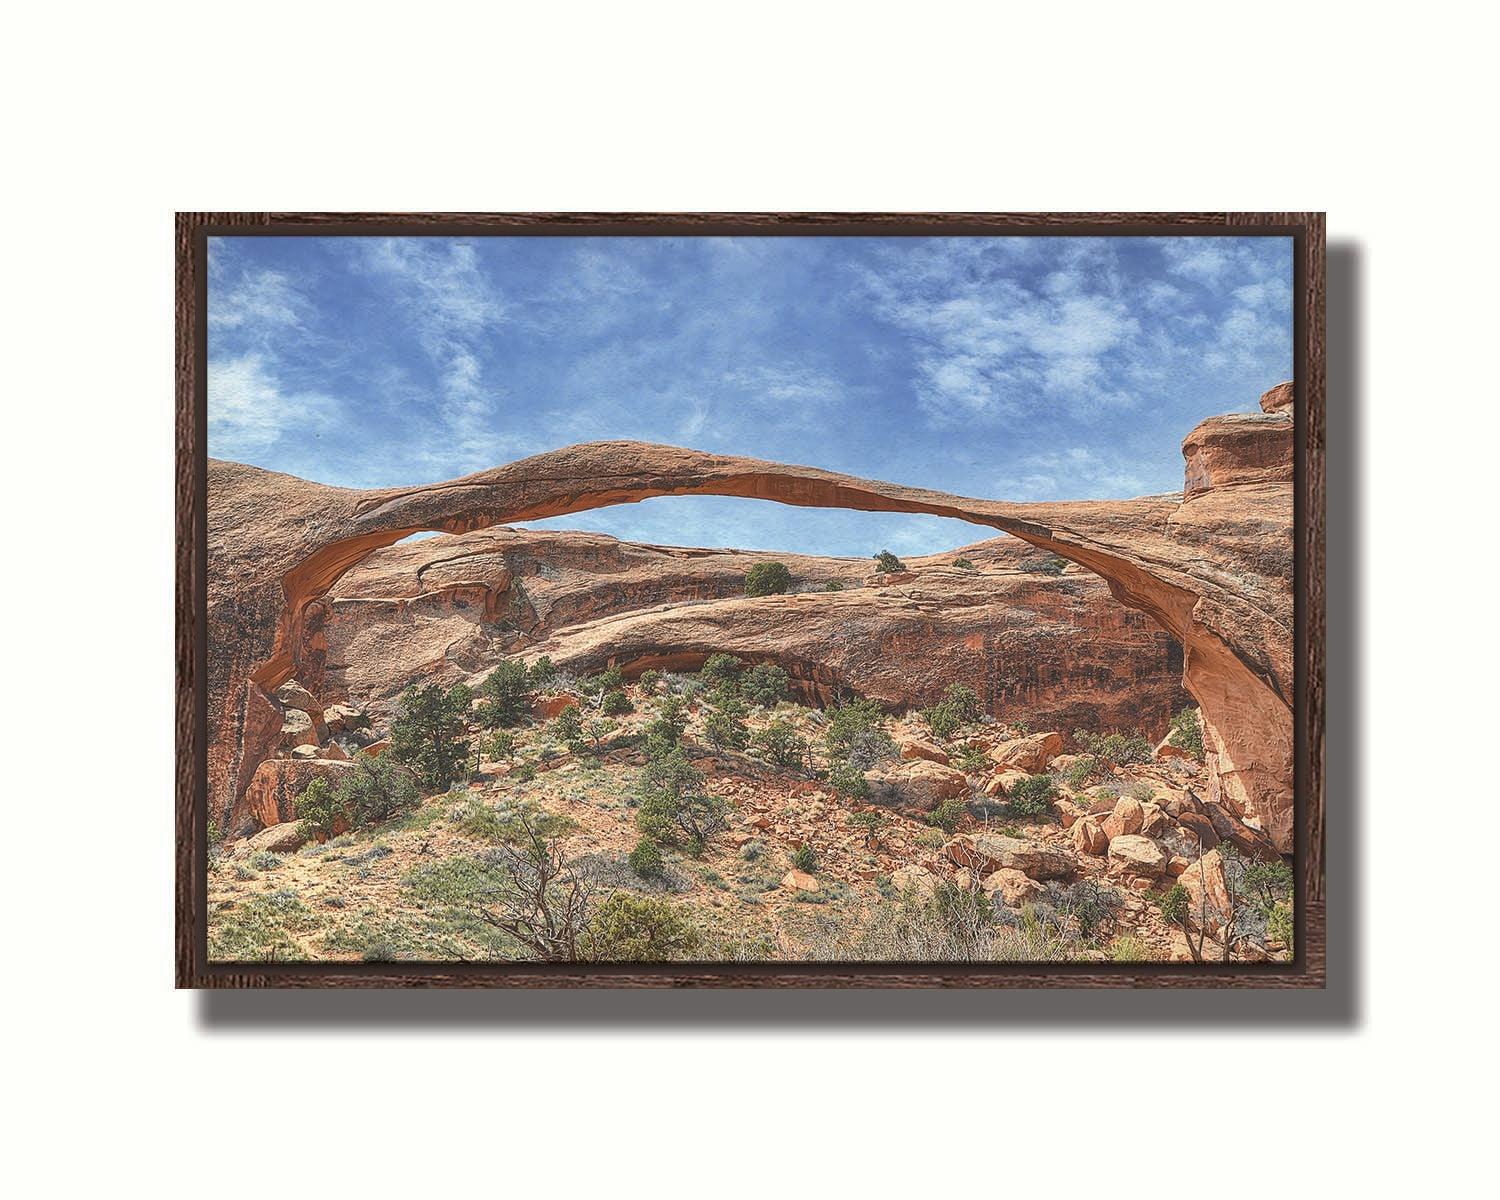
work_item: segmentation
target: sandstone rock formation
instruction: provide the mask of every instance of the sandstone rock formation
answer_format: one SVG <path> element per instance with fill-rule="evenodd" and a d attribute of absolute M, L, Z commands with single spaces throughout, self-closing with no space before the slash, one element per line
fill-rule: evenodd
<path fill-rule="evenodd" d="M 970 686 L 993 716 L 1025 716 L 1063 729 L 1161 727 L 1189 699 L 1180 687 L 1182 648 L 1152 621 L 1116 603 L 1099 577 L 1078 570 L 1054 577 L 1027 568 L 1037 552 L 1017 539 L 1006 537 L 913 561 L 909 584 L 873 590 L 858 583 L 864 560 L 668 547 L 621 542 L 605 535 L 498 529 L 398 545 L 375 553 L 345 575 L 325 597 L 316 656 L 324 677 L 309 681 L 325 695 L 347 697 L 381 717 L 411 682 L 450 684 L 487 669 L 503 654 L 546 655 L 560 668 L 587 675 L 617 662 L 631 679 L 644 670 L 697 670 L 711 653 L 730 652 L 750 662 L 774 661 L 788 671 L 799 700 L 822 707 L 851 692 L 899 707 L 935 704 L 952 682 Z M 756 561 L 784 561 L 793 572 L 795 594 L 745 598 L 744 574 Z M 974 570 L 951 567 L 959 555 L 974 563 Z M 829 579 L 846 584 L 842 591 L 823 590 Z"/>
<path fill-rule="evenodd" d="M 1278 850 L 1292 845 L 1293 657 L 1291 419 L 1284 412 L 1207 420 L 1183 444 L 1188 463 L 1185 496 L 1110 502 L 1011 504 L 865 480 L 815 469 L 630 442 L 602 442 L 564 448 L 453 481 L 412 488 L 366 491 L 328 487 L 238 464 L 209 460 L 207 594 L 209 773 L 212 812 L 229 821 L 279 737 L 285 717 L 273 694 L 287 679 L 322 679 L 327 662 L 328 589 L 371 551 L 426 529 L 454 533 L 669 494 L 713 494 L 757 497 L 795 505 L 936 514 L 988 525 L 1102 575 L 1116 598 L 1158 620 L 1185 647 L 1184 684 L 1201 704 L 1221 797 L 1265 826 Z"/>

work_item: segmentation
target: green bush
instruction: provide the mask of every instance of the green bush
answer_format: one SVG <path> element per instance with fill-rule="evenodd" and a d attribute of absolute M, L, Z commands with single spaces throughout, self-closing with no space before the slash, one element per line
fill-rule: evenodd
<path fill-rule="evenodd" d="M 488 752 L 492 761 L 508 761 L 513 758 L 516 751 L 516 740 L 513 734 L 505 730 L 497 730 L 489 743 Z"/>
<path fill-rule="evenodd" d="M 420 800 L 420 792 L 411 773 L 386 756 L 357 755 L 352 770 L 346 773 L 339 786 L 337 795 L 346 806 L 352 826 L 360 826 L 386 820 L 416 807 Z"/>
<path fill-rule="evenodd" d="M 702 667 L 700 674 L 704 680 L 732 681 L 738 677 L 743 664 L 741 658 L 725 653 L 716 653 L 709 656 Z"/>
<path fill-rule="evenodd" d="M 974 563 L 969 559 L 965 557 L 961 557 L 953 561 L 952 565 L 956 568 L 963 569 L 974 569 Z"/>
<path fill-rule="evenodd" d="M 567 747 L 571 753 L 582 753 L 586 748 L 579 706 L 570 704 L 559 713 L 553 724 L 553 732 Z"/>
<path fill-rule="evenodd" d="M 795 869 L 810 874 L 814 873 L 817 867 L 817 858 L 810 845 L 804 843 L 798 847 L 792 857 L 792 864 Z"/>
<path fill-rule="evenodd" d="M 833 764 L 829 771 L 829 783 L 840 797 L 849 800 L 863 800 L 869 796 L 869 785 L 862 770 L 846 762 Z"/>
<path fill-rule="evenodd" d="M 294 800 L 294 811 L 303 824 L 303 829 L 312 834 L 324 838 L 332 835 L 339 821 L 350 822 L 345 802 L 323 777 L 315 777 Z"/>
<path fill-rule="evenodd" d="M 516 725 L 530 713 L 532 682 L 525 664 L 517 660 L 503 660 L 480 685 L 479 693 L 483 702 L 478 711 L 479 721 L 487 728 Z"/>
<path fill-rule="evenodd" d="M 271 871 L 280 868 L 283 864 L 283 859 L 271 852 L 262 850 L 252 855 L 248 860 L 249 866 L 258 871 Z"/>
<path fill-rule="evenodd" d="M 876 571 L 881 574 L 905 571 L 907 569 L 904 563 L 888 550 L 883 550 L 877 554 L 873 556 L 877 564 Z"/>
<path fill-rule="evenodd" d="M 586 678 L 579 683 L 579 690 L 591 698 L 598 698 L 609 692 L 622 689 L 624 685 L 623 670 L 619 665 L 612 665 L 600 674 Z"/>
<path fill-rule="evenodd" d="M 944 740 L 951 738 L 962 725 L 976 721 L 982 713 L 977 695 L 971 688 L 961 684 L 952 684 L 946 689 L 944 697 L 936 706 L 921 710 L 921 715 L 926 721 L 935 737 Z"/>
<path fill-rule="evenodd" d="M 967 815 L 967 806 L 965 802 L 955 799 L 951 799 L 944 802 L 929 814 L 927 818 L 929 825 L 940 829 L 950 835 L 956 833 L 963 817 Z"/>
<path fill-rule="evenodd" d="M 643 836 L 628 856 L 629 867 L 642 879 L 655 879 L 662 876 L 665 865 L 664 858 L 658 845 L 651 837 Z"/>
<path fill-rule="evenodd" d="M 423 785 L 432 791 L 442 791 L 465 773 L 471 746 L 467 733 L 467 718 L 473 693 L 464 684 L 457 684 L 446 691 L 438 684 L 408 688 L 401 698 L 401 715 L 392 723 L 390 752 L 398 762 L 413 767 Z"/>
<path fill-rule="evenodd" d="M 681 746 L 677 746 L 658 760 L 650 762 L 641 777 L 641 796 L 635 824 L 640 833 L 658 842 L 675 845 L 696 843 L 700 849 L 715 834 L 727 828 L 728 803 L 723 799 L 704 790 L 704 774 L 688 761 Z"/>
<path fill-rule="evenodd" d="M 794 725 L 784 718 L 777 718 L 763 729 L 755 733 L 751 740 L 754 745 L 764 751 L 766 757 L 777 766 L 788 768 L 798 768 L 802 766 L 807 746 L 806 741 L 798 734 Z"/>
<path fill-rule="evenodd" d="M 784 669 L 774 663 L 760 663 L 746 672 L 740 682 L 740 692 L 749 703 L 772 707 L 790 696 L 790 684 L 788 675 Z"/>
<path fill-rule="evenodd" d="M 1050 802 L 1057 793 L 1057 788 L 1050 776 L 1044 774 L 1031 776 L 1012 785 L 1007 792 L 1007 808 L 1010 815 L 1023 817 L 1044 815 L 1050 811 Z"/>
<path fill-rule="evenodd" d="M 824 590 L 828 592 L 832 592 L 844 590 L 844 584 L 838 580 L 830 580 L 825 585 Z"/>
<path fill-rule="evenodd" d="M 775 594 L 783 594 L 789 589 L 792 579 L 789 569 L 782 562 L 760 562 L 752 566 L 747 573 L 744 593 L 751 598 Z"/>
<path fill-rule="evenodd" d="M 539 657 L 531 667 L 528 673 L 528 680 L 534 688 L 544 687 L 552 682 L 556 677 L 558 672 L 549 656 L 544 655 Z"/>
<path fill-rule="evenodd" d="M 621 689 L 608 691 L 604 696 L 601 705 L 601 711 L 607 715 L 617 715 L 632 712 L 632 706 L 625 691 Z"/>
<path fill-rule="evenodd" d="M 1138 731 L 1131 735 L 1116 733 L 1100 735 L 1079 729 L 1074 731 L 1074 740 L 1087 753 L 1102 758 L 1112 765 L 1142 764 L 1152 762 L 1153 749 L 1149 741 Z"/>
<path fill-rule="evenodd" d="M 854 749 L 862 734 L 869 732 L 878 732 L 889 745 L 890 739 L 881 728 L 885 716 L 876 701 L 870 700 L 858 700 L 837 707 L 829 713 L 825 733 L 825 744 L 830 759 L 842 759 Z M 867 768 L 871 764 L 862 764 Z"/>
<path fill-rule="evenodd" d="M 749 743 L 750 734 L 743 722 L 734 715 L 721 711 L 710 714 L 704 721 L 704 734 L 710 744 L 716 749 L 722 750 L 726 749 L 743 750 Z"/>
<path fill-rule="evenodd" d="M 701 938 L 686 909 L 663 899 L 631 895 L 626 892 L 616 892 L 597 907 L 588 923 L 588 957 L 604 961 L 663 962 L 690 956 L 700 946 Z"/>
<path fill-rule="evenodd" d="M 987 751 L 982 746 L 971 742 L 959 748 L 954 762 L 958 769 L 968 774 L 979 774 L 987 771 L 994 765 Z"/>
<path fill-rule="evenodd" d="M 1020 569 L 1032 573 L 1039 573 L 1052 576 L 1061 575 L 1066 568 L 1067 560 L 1055 557 L 1032 559 L 1022 563 Z"/>
<path fill-rule="evenodd" d="M 660 683 L 660 673 L 653 669 L 648 669 L 641 672 L 638 681 L 638 685 L 643 692 L 648 695 L 654 694 Z"/>
<path fill-rule="evenodd" d="M 1200 763 L 1205 760 L 1205 750 L 1200 710 L 1188 707 L 1182 710 L 1171 720 L 1168 743 L 1187 751 Z"/>

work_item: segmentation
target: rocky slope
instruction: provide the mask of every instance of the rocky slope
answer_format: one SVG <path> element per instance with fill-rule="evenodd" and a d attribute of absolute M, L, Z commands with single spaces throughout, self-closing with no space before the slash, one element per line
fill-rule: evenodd
<path fill-rule="evenodd" d="M 342 575 L 372 551 L 425 529 L 455 533 L 668 494 L 745 495 L 803 506 L 928 513 L 962 519 L 1009 533 L 1101 575 L 1117 600 L 1154 618 L 1185 647 L 1184 686 L 1201 703 L 1211 744 L 1210 775 L 1215 798 L 1264 824 L 1279 850 L 1290 851 L 1293 839 L 1293 653 L 1291 411 L 1283 406 L 1259 416 L 1215 418 L 1201 424 L 1183 443 L 1189 466 L 1184 497 L 1111 502 L 1009 504 L 860 479 L 823 470 L 630 442 L 605 442 L 569 447 L 448 482 L 407 489 L 364 491 L 331 488 L 246 466 L 211 459 L 208 474 L 209 777 L 212 811 L 227 820 L 283 734 L 283 708 L 272 695 L 285 681 L 320 675 L 317 622 L 327 617 L 325 594 Z"/>

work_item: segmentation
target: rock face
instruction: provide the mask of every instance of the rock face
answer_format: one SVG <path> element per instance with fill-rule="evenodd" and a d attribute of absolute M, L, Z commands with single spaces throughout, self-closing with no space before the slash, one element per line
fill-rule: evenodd
<path fill-rule="evenodd" d="M 228 822 L 240 811 L 252 777 L 277 744 L 284 718 L 274 690 L 295 676 L 316 696 L 327 669 L 328 590 L 370 552 L 427 529 L 451 534 L 669 494 L 712 494 L 754 497 L 802 506 L 935 514 L 967 520 L 1006 532 L 1101 575 L 1117 600 L 1154 618 L 1185 647 L 1184 685 L 1200 702 L 1213 755 L 1211 766 L 1228 801 L 1262 823 L 1280 851 L 1292 845 L 1293 657 L 1291 419 L 1279 413 L 1204 421 L 1183 444 L 1188 463 L 1184 497 L 1105 502 L 1017 504 L 967 498 L 789 465 L 630 442 L 601 442 L 563 448 L 449 482 L 410 488 L 369 491 L 333 488 L 234 463 L 209 460 L 207 476 L 208 769 L 212 811 Z M 881 588 L 894 596 L 921 580 Z"/>
<path fill-rule="evenodd" d="M 858 583 L 864 560 L 661 547 L 623 542 L 598 534 L 489 529 L 458 537 L 429 539 L 376 552 L 341 579 L 325 598 L 316 656 L 296 650 L 299 662 L 315 656 L 325 672 L 312 683 L 327 695 L 352 699 L 380 717 L 412 682 L 449 684 L 489 668 L 501 655 L 548 656 L 560 668 L 587 675 L 617 662 L 630 678 L 645 670 L 697 670 L 712 653 L 733 653 L 751 662 L 774 661 L 788 672 L 800 700 L 822 707 L 853 692 L 895 707 L 934 705 L 951 683 L 964 683 L 995 717 L 1019 714 L 1062 728 L 1161 728 L 1189 699 L 1180 687 L 1182 648 L 1145 617 L 1117 604 L 1097 575 L 1075 571 L 1055 578 L 1026 569 L 1037 553 L 1025 543 L 1006 537 L 913 561 L 907 584 L 872 589 Z M 749 599 L 743 595 L 745 573 L 757 562 L 775 559 L 790 566 L 795 593 Z M 950 566 L 959 555 L 976 564 L 970 571 Z M 823 590 L 830 579 L 845 584 L 840 592 Z"/>

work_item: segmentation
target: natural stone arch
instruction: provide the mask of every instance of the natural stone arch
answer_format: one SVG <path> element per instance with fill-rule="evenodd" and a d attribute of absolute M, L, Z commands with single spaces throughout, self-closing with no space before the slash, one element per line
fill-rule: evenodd
<path fill-rule="evenodd" d="M 662 496 L 700 494 L 750 497 L 798 506 L 932 514 L 995 528 L 1102 575 L 1116 599 L 1153 617 L 1185 647 L 1184 687 L 1199 700 L 1234 799 L 1263 819 L 1281 850 L 1291 849 L 1292 721 L 1291 489 L 1289 475 L 1214 488 L 1211 469 L 1197 454 L 1198 488 L 1188 503 L 1175 496 L 1126 501 L 1023 504 L 974 499 L 784 464 L 635 442 L 613 441 L 571 446 L 448 482 L 413 488 L 363 491 L 333 488 L 233 463 L 209 461 L 209 638 L 210 792 L 214 811 L 227 821 L 256 767 L 272 751 L 281 717 L 269 694 L 293 674 L 305 614 L 345 571 L 372 551 L 422 531 L 464 533 L 496 524 L 537 519 Z M 1188 440 L 1196 447 L 1210 441 L 1201 425 Z M 1259 418 L 1280 434 L 1285 418 Z"/>

